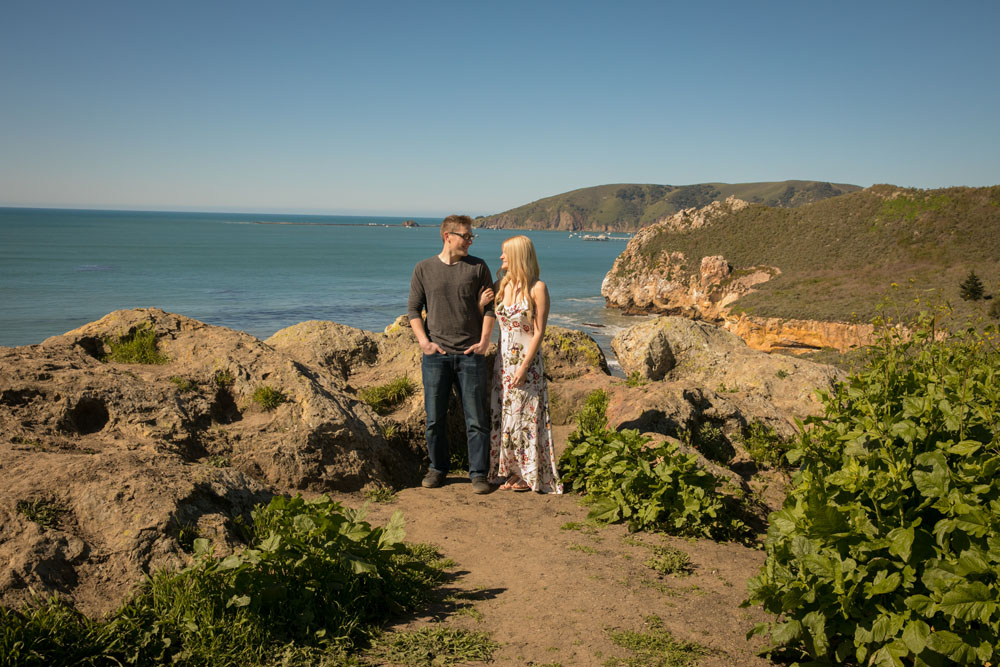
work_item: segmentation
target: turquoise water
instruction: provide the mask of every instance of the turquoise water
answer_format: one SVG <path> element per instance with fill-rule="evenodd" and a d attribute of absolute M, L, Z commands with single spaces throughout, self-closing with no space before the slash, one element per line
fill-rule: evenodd
<path fill-rule="evenodd" d="M 372 217 L 26 209 L 0 208 L 0 346 L 32 344 L 99 318 L 113 310 L 154 306 L 209 323 L 245 331 L 263 340 L 279 329 L 310 319 L 328 320 L 379 332 L 405 311 L 410 277 L 415 262 L 440 252 L 439 219 L 416 219 L 421 228 L 401 228 L 402 218 Z M 606 347 L 610 336 L 631 321 L 605 309 L 599 286 L 625 243 L 621 241 L 585 242 L 561 232 L 527 232 L 537 247 L 543 280 L 549 285 L 552 302 L 551 323 L 587 331 Z M 498 267 L 501 242 L 516 231 L 479 229 L 470 253 L 485 259 L 494 273 Z M 288 222 L 300 224 L 261 224 L 257 222 Z"/>

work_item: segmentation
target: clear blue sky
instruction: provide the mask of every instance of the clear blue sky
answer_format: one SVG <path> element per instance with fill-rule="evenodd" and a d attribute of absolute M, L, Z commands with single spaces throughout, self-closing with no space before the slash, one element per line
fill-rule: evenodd
<path fill-rule="evenodd" d="M 558 2 L 202 1 L 4 0 L 0 13 L 0 205 L 431 215 L 498 212 L 568 190 L 609 183 L 683 184 L 806 179 L 858 184 L 888 183 L 925 188 L 1000 184 L 1000 2 L 978 2 Z"/>

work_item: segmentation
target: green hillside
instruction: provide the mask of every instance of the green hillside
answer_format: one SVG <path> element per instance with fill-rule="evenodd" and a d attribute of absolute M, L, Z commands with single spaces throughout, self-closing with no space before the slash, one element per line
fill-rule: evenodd
<path fill-rule="evenodd" d="M 811 181 L 783 181 L 739 184 L 711 183 L 682 186 L 639 184 L 614 184 L 585 188 L 542 199 L 502 213 L 477 219 L 477 226 L 505 228 L 622 231 L 632 231 L 655 222 L 684 208 L 697 207 L 734 195 L 744 200 L 776 207 L 795 207 L 859 190 L 860 186 Z"/>
<path fill-rule="evenodd" d="M 1000 311 L 1000 270 L 1000 186 L 980 188 L 959 187 L 936 190 L 903 189 L 885 184 L 795 208 L 779 208 L 757 204 L 726 216 L 700 229 L 674 232 L 665 229 L 647 242 L 641 253 L 654 262 L 663 252 L 684 251 L 690 273 L 697 271 L 702 256 L 722 254 L 735 269 L 761 264 L 778 267 L 783 273 L 736 303 L 737 309 L 760 316 L 789 317 L 828 320 L 868 320 L 876 313 L 876 306 L 888 291 L 905 310 L 917 309 L 914 298 L 925 304 L 949 302 L 961 317 Z M 996 295 L 996 300 L 963 301 L 958 286 L 972 270 L 984 281 L 986 295 Z"/>

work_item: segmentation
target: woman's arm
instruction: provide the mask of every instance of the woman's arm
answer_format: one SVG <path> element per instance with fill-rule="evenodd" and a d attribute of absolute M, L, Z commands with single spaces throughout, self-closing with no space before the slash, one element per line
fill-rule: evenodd
<path fill-rule="evenodd" d="M 534 313 L 532 337 L 525 351 L 522 362 L 512 378 L 512 386 L 519 386 L 524 383 L 526 374 L 535 356 L 539 351 L 544 335 L 549 313 L 549 295 L 545 283 L 539 280 L 530 288 L 529 295 L 534 305 Z"/>

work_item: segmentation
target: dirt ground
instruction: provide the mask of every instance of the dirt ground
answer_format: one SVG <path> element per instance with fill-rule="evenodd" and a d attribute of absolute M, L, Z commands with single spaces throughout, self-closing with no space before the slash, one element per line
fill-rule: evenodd
<path fill-rule="evenodd" d="M 762 551 L 738 545 L 644 533 L 629 535 L 624 526 L 566 528 L 568 522 L 584 523 L 587 513 L 577 494 L 547 495 L 498 490 L 486 495 L 473 495 L 467 476 L 455 474 L 439 489 L 409 488 L 400 491 L 393 503 L 369 505 L 368 521 L 382 525 L 397 509 L 404 515 L 407 541 L 432 543 L 456 563 L 445 589 L 452 601 L 394 626 L 391 630 L 414 630 L 434 622 L 488 633 L 502 646 L 494 655 L 494 663 L 514 665 L 602 665 L 611 657 L 627 658 L 631 652 L 612 643 L 609 630 L 648 631 L 645 619 L 656 614 L 675 639 L 699 643 L 711 652 L 697 661 L 704 666 L 767 665 L 772 663 L 755 655 L 761 643 L 746 641 L 745 634 L 757 622 L 770 619 L 759 608 L 739 609 L 746 592 L 746 580 L 757 572 L 765 557 Z M 644 564 L 651 557 L 650 545 L 670 545 L 689 554 L 694 569 L 688 576 L 662 575 Z M 355 507 L 363 501 L 359 494 L 336 498 Z M 564 443 L 566 433 L 555 432 L 556 443 Z"/>

